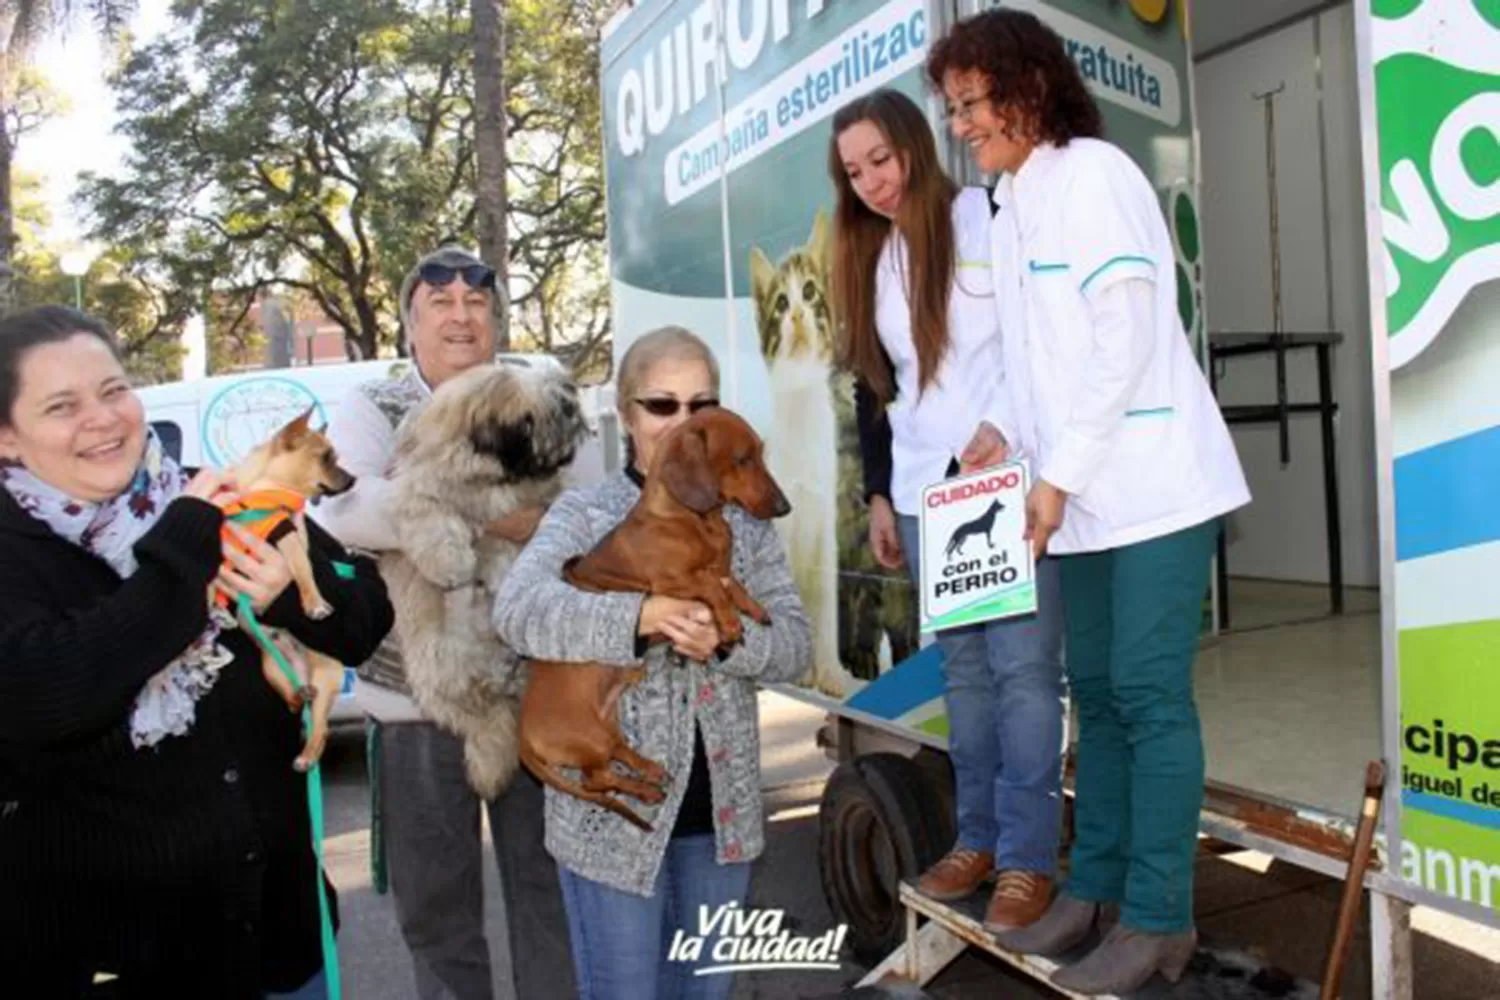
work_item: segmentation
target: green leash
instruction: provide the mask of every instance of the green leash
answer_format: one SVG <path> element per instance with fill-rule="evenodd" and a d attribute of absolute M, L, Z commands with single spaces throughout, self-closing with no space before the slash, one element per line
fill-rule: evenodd
<path fill-rule="evenodd" d="M 323 872 L 324 863 L 323 850 L 324 824 L 320 761 L 314 763 L 307 774 L 307 794 L 313 845 L 317 866 L 317 877 L 323 962 L 328 1000 L 341 1000 L 341 978 L 327 890 Z M 280 650 L 267 636 L 253 613 L 249 598 L 241 593 L 238 598 L 238 609 L 253 638 L 272 658 L 295 689 L 300 686 L 294 670 Z M 309 702 L 304 704 L 302 714 L 304 734 L 310 732 L 312 721 L 311 708 Z M 352 568 L 335 563 L 335 568 L 344 579 L 352 574 Z"/>
<path fill-rule="evenodd" d="M 366 736 L 367 779 L 370 786 L 371 820 L 370 847 L 370 867 L 372 886 L 377 895 L 385 895 L 388 890 L 388 882 L 383 829 L 382 756 L 382 724 L 372 716 L 369 720 Z"/>

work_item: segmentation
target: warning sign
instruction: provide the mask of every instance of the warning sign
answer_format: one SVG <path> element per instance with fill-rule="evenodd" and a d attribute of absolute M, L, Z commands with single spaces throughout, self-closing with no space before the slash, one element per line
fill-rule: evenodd
<path fill-rule="evenodd" d="M 921 499 L 921 631 L 927 632 L 1033 613 L 1037 607 L 1033 562 L 1025 538 L 1025 501 L 1030 482 L 1025 464 L 1016 461 L 926 487 Z"/>

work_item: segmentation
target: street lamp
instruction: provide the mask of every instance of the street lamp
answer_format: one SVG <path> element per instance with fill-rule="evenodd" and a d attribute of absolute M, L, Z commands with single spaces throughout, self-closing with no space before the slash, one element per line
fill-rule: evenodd
<path fill-rule="evenodd" d="M 82 278 L 87 272 L 92 262 L 90 257 L 85 251 L 77 250 L 63 254 L 59 262 L 60 268 L 63 274 L 73 277 L 75 286 L 75 307 L 81 311 L 83 307 L 82 298 Z"/>

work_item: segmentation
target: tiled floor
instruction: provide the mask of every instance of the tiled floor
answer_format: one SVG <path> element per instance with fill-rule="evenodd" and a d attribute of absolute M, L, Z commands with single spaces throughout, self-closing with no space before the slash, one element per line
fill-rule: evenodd
<path fill-rule="evenodd" d="M 1366 761 L 1380 756 L 1380 624 L 1378 596 L 1374 591 L 1349 591 L 1345 614 L 1328 617 L 1326 588 L 1233 579 L 1230 584 L 1233 615 L 1231 631 L 1205 643 L 1196 666 L 1196 684 L 1210 778 L 1319 809 L 1350 814 L 1358 807 Z"/>

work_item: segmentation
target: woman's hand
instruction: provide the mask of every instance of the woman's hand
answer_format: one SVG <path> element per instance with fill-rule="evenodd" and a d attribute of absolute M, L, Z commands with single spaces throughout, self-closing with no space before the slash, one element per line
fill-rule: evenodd
<path fill-rule="evenodd" d="M 242 594 L 248 597 L 253 611 L 258 615 L 263 613 L 281 594 L 292 581 L 291 567 L 279 551 L 237 524 L 227 521 L 225 527 L 249 552 L 244 552 L 237 546 L 226 543 L 223 547 L 224 558 L 229 565 L 221 568 L 216 581 L 217 585 L 227 593 L 234 603 Z"/>
<path fill-rule="evenodd" d="M 959 457 L 960 467 L 960 474 L 966 474 L 997 465 L 1005 462 L 1009 454 L 1008 444 L 1000 431 L 987 421 L 980 421 L 970 441 Z"/>
<path fill-rule="evenodd" d="M 236 485 L 231 474 L 208 468 L 203 468 L 184 486 L 182 495 L 211 502 L 221 493 L 235 491 Z"/>
<path fill-rule="evenodd" d="M 870 498 L 869 506 L 869 546 L 877 562 L 886 569 L 898 569 L 902 567 L 903 555 L 897 525 L 896 515 L 890 502 L 886 497 L 877 495 Z"/>
<path fill-rule="evenodd" d="M 1032 542 L 1034 560 L 1040 559 L 1044 555 L 1051 536 L 1061 527 L 1065 514 L 1067 495 L 1063 491 L 1044 480 L 1038 480 L 1029 492 L 1026 502 L 1026 531 L 1024 537 Z"/>
<path fill-rule="evenodd" d="M 696 660 L 706 660 L 716 651 L 721 642 L 711 611 L 707 606 L 699 602 L 652 594 L 643 603 L 638 631 L 642 637 L 666 637 L 680 654 Z"/>
<path fill-rule="evenodd" d="M 707 616 L 707 620 L 711 621 L 711 614 L 706 606 L 699 602 L 658 595 L 650 595 L 643 601 L 638 627 L 638 634 L 643 637 L 651 637 L 663 634 L 661 628 L 663 622 L 669 618 L 682 617 L 698 617 L 701 621 L 703 616 Z"/>
<path fill-rule="evenodd" d="M 671 641 L 673 647 L 678 653 L 691 660 L 701 662 L 707 661 L 715 654 L 722 642 L 719 632 L 708 609 L 701 606 L 688 614 L 671 616 L 661 622 L 660 633 Z"/>

